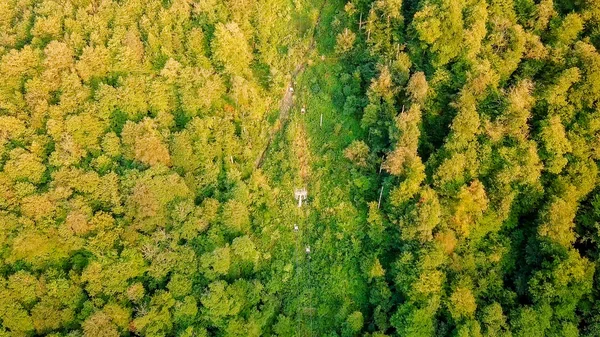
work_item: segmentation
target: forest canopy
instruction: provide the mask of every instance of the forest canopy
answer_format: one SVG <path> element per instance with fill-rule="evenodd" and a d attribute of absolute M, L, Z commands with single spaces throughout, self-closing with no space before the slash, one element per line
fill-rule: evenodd
<path fill-rule="evenodd" d="M 600 336 L 600 51 L 600 2 L 591 0 L 1 0 L 0 5 L 0 337 L 232 336 L 417 337 Z"/>

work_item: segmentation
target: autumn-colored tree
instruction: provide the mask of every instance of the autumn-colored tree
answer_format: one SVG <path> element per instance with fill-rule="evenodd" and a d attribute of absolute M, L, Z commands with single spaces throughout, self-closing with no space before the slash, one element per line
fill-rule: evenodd
<path fill-rule="evenodd" d="M 249 65 L 253 58 L 250 47 L 248 45 L 247 38 L 244 33 L 240 28 L 236 22 L 230 22 L 225 24 L 220 23 L 216 26 L 215 33 L 215 38 L 212 43 L 213 53 L 216 62 L 220 63 L 224 67 L 226 72 L 231 75 L 239 75 L 241 76 L 248 75 Z"/>

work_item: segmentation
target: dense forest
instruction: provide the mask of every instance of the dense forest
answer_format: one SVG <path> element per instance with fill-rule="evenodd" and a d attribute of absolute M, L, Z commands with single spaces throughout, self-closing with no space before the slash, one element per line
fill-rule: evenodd
<path fill-rule="evenodd" d="M 600 2 L 596 0 L 0 0 L 0 337 L 233 336 L 413 337 L 428 336 L 476 337 L 600 336 L 600 100 Z M 294 198 L 298 189 L 307 189 L 306 200 Z"/>

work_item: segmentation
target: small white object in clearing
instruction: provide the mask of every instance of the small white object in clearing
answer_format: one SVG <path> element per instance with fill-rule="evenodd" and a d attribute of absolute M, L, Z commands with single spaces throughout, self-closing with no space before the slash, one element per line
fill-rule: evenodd
<path fill-rule="evenodd" d="M 296 231 L 297 233 L 298 229 L 299 229 L 297 224 L 294 224 L 294 231 Z"/>
<path fill-rule="evenodd" d="M 307 246 L 306 249 L 306 253 L 309 254 L 310 254 L 311 250 L 310 252 L 310 246 Z"/>
<path fill-rule="evenodd" d="M 302 201 L 306 199 L 307 196 L 307 192 L 305 188 L 301 188 L 303 189 L 296 189 L 295 192 L 295 197 L 298 201 L 298 207 L 301 207 L 302 205 Z"/>
<path fill-rule="evenodd" d="M 301 108 L 301 112 L 303 115 L 306 111 L 306 110 L 303 106 L 303 108 Z"/>
<path fill-rule="evenodd" d="M 294 92 L 294 88 L 290 86 L 289 89 L 289 90 L 292 94 Z"/>

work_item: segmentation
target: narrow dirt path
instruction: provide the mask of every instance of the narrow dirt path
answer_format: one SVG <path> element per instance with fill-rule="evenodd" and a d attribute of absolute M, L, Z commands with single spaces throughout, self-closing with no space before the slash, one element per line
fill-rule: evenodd
<path fill-rule="evenodd" d="M 308 49 L 304 54 L 304 57 L 298 66 L 294 70 L 291 75 L 291 78 L 286 88 L 280 103 L 280 111 L 278 119 L 275 123 L 269 135 L 269 139 L 265 147 L 255 162 L 255 167 L 260 168 L 264 161 L 267 152 L 273 140 L 280 131 L 284 129 L 289 117 L 289 113 L 293 105 L 293 85 L 297 77 L 305 70 L 309 56 L 316 46 L 316 33 L 322 17 L 323 9 L 328 0 L 324 0 L 319 9 L 319 13 L 312 32 L 311 42 Z"/>

